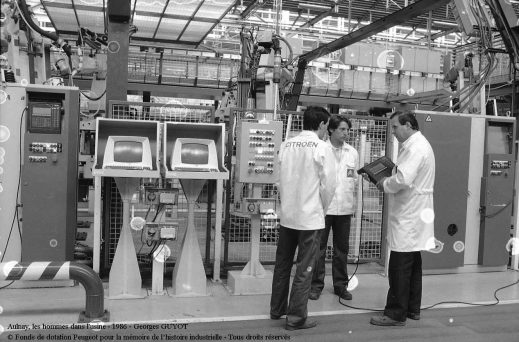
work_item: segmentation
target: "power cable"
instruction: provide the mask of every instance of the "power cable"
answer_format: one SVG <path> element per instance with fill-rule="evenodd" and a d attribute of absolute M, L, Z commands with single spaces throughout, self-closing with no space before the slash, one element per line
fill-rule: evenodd
<path fill-rule="evenodd" d="M 22 112 L 20 119 L 19 132 L 19 163 L 18 182 L 16 190 L 15 210 L 13 215 L 13 219 L 4 250 L 1 257 L 0 262 L 3 262 L 8 248 L 10 240 L 14 225 L 15 219 L 17 222 L 18 232 L 20 237 L 20 241 L 22 241 L 22 234 L 19 219 L 18 207 L 19 195 L 19 190 L 21 181 L 22 165 L 22 128 L 23 118 L 27 110 L 27 107 L 25 107 Z M 13 280 L 8 284 L 0 288 L 1 289 L 5 288 L 11 285 L 15 281 Z M 21 254 L 20 259 L 21 261 Z"/>

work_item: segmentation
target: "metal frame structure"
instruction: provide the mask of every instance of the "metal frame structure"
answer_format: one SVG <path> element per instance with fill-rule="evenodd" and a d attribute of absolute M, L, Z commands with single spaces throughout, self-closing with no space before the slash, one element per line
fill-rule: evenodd
<path fill-rule="evenodd" d="M 361 28 L 316 49 L 299 56 L 298 65 L 298 70 L 296 74 L 291 94 L 285 100 L 284 108 L 288 110 L 295 110 L 299 101 L 299 96 L 302 90 L 304 75 L 309 62 L 319 57 L 360 41 L 386 29 L 404 22 L 421 14 L 439 7 L 450 2 L 450 0 L 421 0 L 410 5 L 381 19 L 378 20 L 367 26 Z"/>

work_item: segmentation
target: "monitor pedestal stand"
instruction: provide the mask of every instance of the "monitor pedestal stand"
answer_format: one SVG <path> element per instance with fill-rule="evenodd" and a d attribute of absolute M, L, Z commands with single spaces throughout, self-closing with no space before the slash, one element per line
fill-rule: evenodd
<path fill-rule="evenodd" d="M 130 228 L 130 201 L 134 193 L 138 190 L 140 182 L 140 178 L 116 177 L 115 180 L 123 202 L 123 223 L 121 227 L 120 235 L 113 260 L 109 275 L 109 299 L 120 299 L 143 298 L 145 297 L 142 287 L 142 281 L 140 273 L 135 249 Z"/>
<path fill-rule="evenodd" d="M 206 283 L 206 275 L 201 256 L 199 245 L 195 228 L 194 214 L 195 202 L 207 180 L 205 179 L 179 179 L 188 203 L 188 219 L 186 231 L 183 238 L 179 257 L 176 259 L 176 263 L 173 274 L 173 294 L 177 296 L 207 296 Z"/>

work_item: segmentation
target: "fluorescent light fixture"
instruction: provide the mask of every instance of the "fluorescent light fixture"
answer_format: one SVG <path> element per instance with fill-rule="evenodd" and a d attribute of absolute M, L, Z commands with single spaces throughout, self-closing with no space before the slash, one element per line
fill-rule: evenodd
<path fill-rule="evenodd" d="M 300 3 L 299 5 L 298 3 L 298 8 L 312 10 L 330 10 L 331 8 L 331 6 L 322 5 L 307 3 Z"/>
<path fill-rule="evenodd" d="M 433 20 L 433 24 L 434 24 L 442 26 L 457 27 L 458 25 L 457 23 L 453 22 L 448 22 Z"/>

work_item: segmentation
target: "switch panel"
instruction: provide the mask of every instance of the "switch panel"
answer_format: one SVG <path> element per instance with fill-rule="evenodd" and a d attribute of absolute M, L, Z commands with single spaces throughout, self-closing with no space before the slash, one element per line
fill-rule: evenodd
<path fill-rule="evenodd" d="M 279 121 L 273 121 L 265 123 L 242 121 L 238 128 L 237 149 L 237 154 L 238 182 L 253 183 L 274 183 L 277 175 L 277 166 L 276 159 L 282 139 L 283 124 Z"/>
<path fill-rule="evenodd" d="M 28 148 L 30 152 L 45 153 L 61 153 L 63 152 L 63 148 L 61 143 L 53 142 L 55 143 L 47 142 L 34 142 L 30 143 Z"/>

